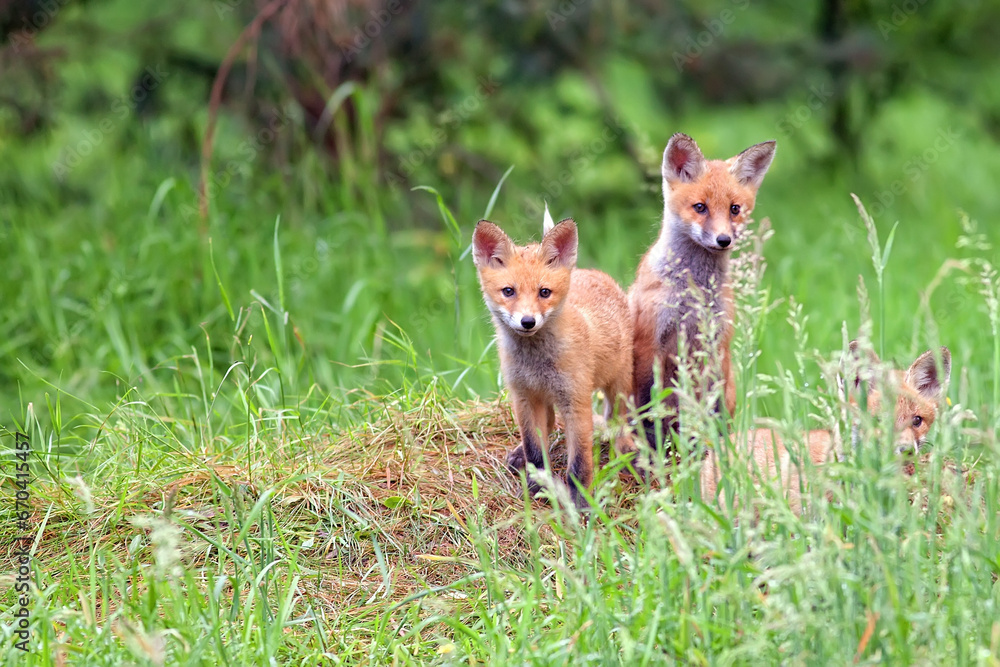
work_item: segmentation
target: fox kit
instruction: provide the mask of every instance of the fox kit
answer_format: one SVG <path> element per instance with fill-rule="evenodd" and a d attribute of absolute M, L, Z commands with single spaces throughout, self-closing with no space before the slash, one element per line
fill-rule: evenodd
<path fill-rule="evenodd" d="M 730 356 L 734 309 L 732 289 L 728 277 L 728 258 L 735 238 L 753 210 L 756 194 L 773 159 L 776 143 L 768 141 L 754 145 L 729 160 L 706 160 L 694 140 L 679 132 L 671 137 L 664 152 L 662 166 L 664 213 L 660 237 L 644 256 L 637 270 L 636 280 L 628 294 L 634 326 L 634 394 L 637 407 L 649 403 L 654 382 L 654 367 L 659 368 L 664 387 L 672 386 L 676 377 L 679 334 L 683 328 L 690 349 L 698 345 L 698 320 L 705 307 L 720 320 L 717 340 L 710 344 L 717 350 L 724 387 L 724 404 L 730 416 L 735 409 L 736 395 Z M 677 396 L 671 395 L 665 400 L 671 415 L 669 426 L 676 429 Z M 645 423 L 648 442 L 655 444 L 653 423 L 647 419 Z"/>
<path fill-rule="evenodd" d="M 950 376 L 951 360 L 949 349 L 943 346 L 940 350 L 941 367 L 937 367 L 932 350 L 920 355 L 906 372 L 894 370 L 886 380 L 895 389 L 896 399 L 894 428 L 896 452 L 917 451 L 925 441 L 927 433 L 935 419 L 937 410 Z M 793 510 L 797 512 L 801 509 L 799 468 L 792 460 L 777 434 L 769 429 L 757 429 L 741 437 L 735 436 L 738 446 L 752 471 L 768 479 L 776 479 L 780 470 L 782 488 Z M 830 431 L 814 430 L 807 434 L 805 443 L 809 457 L 813 464 L 820 465 L 843 454 Z M 714 498 L 722 475 L 715 450 L 710 451 L 701 471 L 701 491 L 703 499 Z M 881 407 L 881 395 L 870 373 L 866 371 L 864 380 L 868 387 L 868 413 L 877 415 Z M 860 375 L 855 381 L 855 389 L 862 381 Z M 851 352 L 856 353 L 856 344 L 852 341 Z M 876 365 L 878 360 L 874 357 L 870 360 Z"/>
<path fill-rule="evenodd" d="M 578 243 L 577 226 L 569 218 L 549 228 L 540 243 L 517 247 L 497 225 L 480 220 L 473 235 L 473 254 L 484 298 L 494 323 L 502 371 L 521 434 L 521 445 L 511 450 L 506 461 L 513 470 L 522 470 L 528 461 L 540 469 L 543 465 L 543 451 L 554 424 L 554 408 L 558 409 L 565 425 L 569 463 L 567 476 L 572 499 L 580 509 L 587 505 L 577 485 L 587 488 L 593 480 L 593 434 L 592 393 L 601 388 L 605 396 L 605 419 L 610 418 L 616 405 L 621 414 L 632 386 L 632 328 L 626 296 L 613 278 L 597 270 L 575 269 Z M 623 430 L 616 439 L 615 447 L 623 454 L 635 450 L 631 439 Z"/>

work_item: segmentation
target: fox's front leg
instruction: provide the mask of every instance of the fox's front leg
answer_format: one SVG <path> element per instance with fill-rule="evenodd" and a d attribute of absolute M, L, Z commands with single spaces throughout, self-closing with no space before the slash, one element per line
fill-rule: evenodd
<path fill-rule="evenodd" d="M 637 408 L 642 409 L 650 403 L 654 381 L 654 365 L 656 361 L 657 346 L 654 337 L 654 325 L 647 313 L 641 313 L 636 317 L 633 344 L 633 389 L 629 393 L 634 396 Z"/>
<path fill-rule="evenodd" d="M 669 394 L 663 403 L 670 414 L 666 419 L 652 418 L 644 408 L 652 401 L 656 371 L 659 370 L 663 388 L 672 387 L 676 377 L 677 327 L 676 321 L 655 310 L 641 311 L 635 322 L 633 376 L 635 406 L 643 413 L 642 423 L 647 442 L 652 447 L 657 447 L 657 424 L 661 425 L 663 442 L 665 446 L 669 443 L 670 433 L 677 431 L 677 396 Z"/>
<path fill-rule="evenodd" d="M 521 444 L 510 451 L 507 457 L 507 466 L 515 472 L 525 469 L 528 462 L 540 469 L 544 463 L 542 447 L 547 446 L 550 421 L 551 407 L 541 401 L 533 400 L 522 393 L 510 390 L 511 401 L 521 434 Z M 538 487 L 528 476 L 529 488 L 532 492 L 538 491 Z"/>
<path fill-rule="evenodd" d="M 654 367 L 659 364 L 652 342 L 646 340 L 637 333 L 633 367 L 633 393 L 636 405 L 642 415 L 641 421 L 648 443 L 652 446 L 656 446 L 654 421 L 646 414 L 646 408 L 651 400 L 655 377 Z M 640 340 L 645 344 L 639 345 Z"/>
<path fill-rule="evenodd" d="M 593 480 L 593 420 L 589 395 L 575 398 L 568 405 L 559 407 L 566 421 L 566 438 L 568 457 L 567 481 L 571 498 L 578 509 L 584 510 L 590 507 L 580 488 L 589 489 Z"/>

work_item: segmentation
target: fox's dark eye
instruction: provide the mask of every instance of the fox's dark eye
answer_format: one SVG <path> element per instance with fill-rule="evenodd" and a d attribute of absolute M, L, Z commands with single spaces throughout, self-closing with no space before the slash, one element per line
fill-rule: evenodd
<path fill-rule="evenodd" d="M 539 291 L 539 296 L 542 298 L 549 298 L 551 295 L 551 290 L 548 288 L 541 288 Z"/>
<path fill-rule="evenodd" d="M 923 420 L 921 416 L 917 415 L 915 415 L 912 419 L 912 426 L 916 428 L 917 427 L 918 427 L 922 424 Z"/>
<path fill-rule="evenodd" d="M 515 294 L 515 290 L 511 287 L 505 287 L 501 290 L 502 294 L 506 297 L 511 297 Z"/>
<path fill-rule="evenodd" d="M 730 208 L 731 215 L 735 216 L 739 215 L 741 209 L 740 205 L 736 204 L 732 204 Z"/>
<path fill-rule="evenodd" d="M 707 211 L 707 207 L 703 202 L 698 202 L 693 205 L 694 210 L 699 213 L 704 213 Z"/>

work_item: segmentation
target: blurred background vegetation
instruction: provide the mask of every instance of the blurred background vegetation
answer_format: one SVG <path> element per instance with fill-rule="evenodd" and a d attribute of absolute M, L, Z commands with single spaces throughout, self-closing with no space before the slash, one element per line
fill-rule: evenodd
<path fill-rule="evenodd" d="M 585 1 L 235 0 L 0 0 L 0 236 L 4 248 L 0 329 L 0 397 L 4 418 L 49 400 L 53 420 L 106 410 L 132 387 L 146 395 L 188 395 L 192 373 L 217 388 L 234 362 L 243 361 L 251 379 L 270 369 L 278 407 L 329 395 L 339 400 L 439 381 L 463 396 L 492 396 L 499 385 L 489 326 L 467 249 L 470 233 L 510 166 L 490 216 L 521 241 L 539 235 L 543 199 L 557 218 L 573 216 L 581 226 L 581 265 L 600 267 L 628 285 L 639 258 L 656 234 L 662 209 L 659 170 L 662 148 L 674 131 L 693 135 L 709 157 L 727 157 L 760 140 L 778 139 L 778 155 L 759 195 L 756 218 L 770 217 L 775 233 L 766 250 L 771 299 L 784 300 L 774 312 L 758 369 L 769 374 L 794 364 L 785 314 L 789 298 L 803 305 L 810 344 L 829 353 L 859 327 L 858 275 L 874 290 L 870 250 L 850 193 L 857 193 L 873 214 L 882 238 L 899 222 L 886 275 L 884 356 L 904 361 L 939 339 L 955 354 L 959 398 L 982 406 L 994 348 L 975 273 L 958 265 L 931 294 L 927 291 L 945 260 L 977 254 L 996 263 L 1000 121 L 1000 2 L 901 0 L 610 2 Z"/>

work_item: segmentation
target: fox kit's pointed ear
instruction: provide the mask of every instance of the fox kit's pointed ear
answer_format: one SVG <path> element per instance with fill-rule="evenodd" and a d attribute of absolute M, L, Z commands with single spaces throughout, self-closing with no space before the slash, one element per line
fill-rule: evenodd
<path fill-rule="evenodd" d="M 854 339 L 849 342 L 849 352 L 852 357 L 856 358 L 860 358 L 862 348 L 858 340 L 859 339 Z M 873 363 L 879 363 L 880 359 L 873 349 L 868 348 L 866 351 L 867 358 Z"/>
<path fill-rule="evenodd" d="M 875 376 L 875 370 L 878 366 L 880 362 L 879 358 L 875 352 L 869 348 L 864 351 L 856 338 L 849 343 L 849 356 L 850 362 L 849 369 L 853 367 L 853 389 L 859 389 L 863 379 L 870 389 Z"/>
<path fill-rule="evenodd" d="M 772 140 L 753 145 L 730 160 L 730 171 L 742 184 L 750 186 L 755 189 L 759 188 L 773 159 L 776 148 L 776 142 Z"/>
<path fill-rule="evenodd" d="M 922 396 L 928 399 L 936 401 L 940 400 L 945 386 L 950 379 L 951 363 L 951 355 L 947 347 L 941 347 L 940 352 L 941 367 L 937 366 L 933 351 L 928 351 L 918 357 L 908 370 L 904 380 Z"/>
<path fill-rule="evenodd" d="M 544 237 L 541 244 L 543 255 L 547 264 L 572 268 L 576 266 L 578 242 L 578 233 L 576 223 L 571 219 L 566 219 L 555 225 Z"/>
<path fill-rule="evenodd" d="M 513 247 L 511 240 L 497 225 L 482 219 L 477 225 L 473 234 L 473 257 L 476 267 L 497 266 L 503 266 L 508 258 Z"/>
<path fill-rule="evenodd" d="M 676 133 L 671 137 L 664 151 L 662 166 L 662 176 L 668 182 L 690 182 L 696 180 L 701 174 L 705 166 L 705 158 L 694 140 L 686 134 Z"/>

